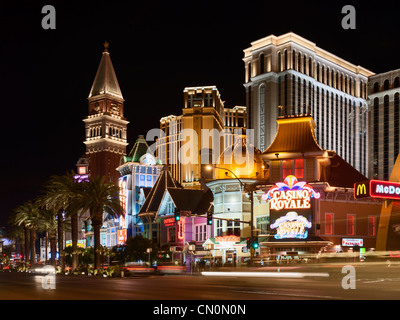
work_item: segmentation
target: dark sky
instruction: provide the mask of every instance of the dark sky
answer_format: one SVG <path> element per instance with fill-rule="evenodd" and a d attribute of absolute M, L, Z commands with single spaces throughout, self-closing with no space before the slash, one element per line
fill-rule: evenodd
<path fill-rule="evenodd" d="M 128 141 L 131 147 L 137 136 L 159 126 L 159 119 L 164 116 L 181 113 L 184 86 L 217 85 L 227 108 L 245 104 L 243 51 L 251 42 L 271 34 L 279 35 L 292 31 L 314 42 L 320 47 L 349 61 L 378 73 L 400 68 L 399 53 L 399 6 L 394 2 L 294 1 L 184 1 L 178 0 L 162 1 L 110 1 L 106 4 L 100 1 L 16 1 L 0 2 L 0 66 L 2 138 L 0 163 L 2 169 L 0 189 L 0 224 L 4 224 L 10 211 L 20 204 L 33 198 L 50 175 L 61 174 L 75 168 L 75 164 L 84 151 L 84 124 L 82 120 L 88 113 L 87 99 L 102 53 L 104 39 L 110 43 L 109 50 L 125 101 L 125 116 L 130 122 L 128 129 Z M 356 9 L 356 30 L 345 30 L 341 27 L 342 7 L 351 3 Z M 48 3 L 56 8 L 56 30 L 43 30 L 41 8 Z"/>

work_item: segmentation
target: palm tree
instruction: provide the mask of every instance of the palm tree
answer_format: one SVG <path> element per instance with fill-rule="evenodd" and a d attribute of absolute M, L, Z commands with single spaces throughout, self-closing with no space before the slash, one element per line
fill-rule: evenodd
<path fill-rule="evenodd" d="M 35 249 L 36 233 L 39 221 L 40 212 L 37 204 L 30 201 L 28 201 L 15 209 L 14 223 L 16 226 L 23 227 L 25 232 L 25 261 L 27 261 L 29 254 L 28 254 L 30 249 L 30 262 L 32 266 L 36 261 L 35 256 Z M 28 247 L 30 243 L 30 248 Z"/>
<path fill-rule="evenodd" d="M 12 225 L 12 228 L 8 229 L 6 235 L 6 237 L 15 241 L 16 248 L 16 252 L 23 257 L 25 257 L 25 239 L 24 232 L 23 228 L 16 226 L 14 222 L 14 216 L 11 215 L 9 220 L 9 224 Z"/>
<path fill-rule="evenodd" d="M 89 181 L 80 183 L 80 188 L 75 189 L 76 195 L 69 208 L 72 212 L 76 212 L 80 209 L 84 212 L 88 212 L 91 220 L 94 232 L 94 253 L 95 257 L 94 262 L 94 266 L 97 271 L 100 267 L 101 263 L 100 258 L 101 258 L 100 251 L 101 248 L 100 243 L 100 230 L 103 223 L 103 214 L 106 213 L 113 217 L 117 217 L 123 214 L 123 210 L 119 198 L 119 188 L 116 184 L 110 183 L 105 183 L 105 177 L 90 178 Z"/>
<path fill-rule="evenodd" d="M 72 270 L 76 269 L 78 262 L 77 252 L 78 232 L 78 211 L 69 208 L 72 202 L 73 202 L 76 195 L 76 191 L 80 186 L 80 184 L 76 183 L 74 177 L 76 172 L 72 171 L 62 176 L 51 176 L 47 183 L 44 186 L 44 192 L 39 198 L 39 203 L 45 208 L 54 210 L 57 214 L 58 230 L 58 244 L 60 255 L 60 265 L 63 271 L 65 267 L 64 246 L 64 239 L 63 235 L 64 227 L 64 211 L 71 219 L 72 252 Z"/>
<path fill-rule="evenodd" d="M 38 224 L 38 231 L 46 232 L 46 239 L 48 234 L 48 236 L 50 243 L 51 261 L 51 265 L 56 266 L 56 256 L 57 250 L 56 246 L 57 238 L 57 233 L 58 225 L 56 220 L 56 216 L 52 210 L 41 209 L 40 212 Z M 46 258 L 47 256 L 47 239 L 46 241 Z"/>

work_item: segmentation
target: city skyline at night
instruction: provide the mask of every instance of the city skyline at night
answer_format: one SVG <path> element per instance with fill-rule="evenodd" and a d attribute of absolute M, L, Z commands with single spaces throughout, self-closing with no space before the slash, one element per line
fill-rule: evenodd
<path fill-rule="evenodd" d="M 41 26 L 43 4 L 21 3 L 17 5 L 2 5 L 2 19 L 7 25 L 3 46 L 2 70 L 6 76 L 1 80 L 6 91 L 4 117 L 18 121 L 18 128 L 7 125 L 7 130 L 11 135 L 5 142 L 4 148 L 10 155 L 2 158 L 2 166 L 7 169 L 3 177 L 6 182 L 2 189 L 4 207 L 1 216 L 3 225 L 10 211 L 24 200 L 28 200 L 35 196 L 50 175 L 61 174 L 75 168 L 75 164 L 84 152 L 84 125 L 82 121 L 87 115 L 87 100 L 103 50 L 103 43 L 106 39 L 110 44 L 109 50 L 125 101 L 125 117 L 131 122 L 128 126 L 128 150 L 139 135 L 159 126 L 159 119 L 169 114 L 179 114 L 183 106 L 183 89 L 189 86 L 216 85 L 227 107 L 246 104 L 243 51 L 253 41 L 271 34 L 277 35 L 292 31 L 316 43 L 322 48 L 357 65 L 361 65 L 378 74 L 398 68 L 396 57 L 399 45 L 392 40 L 395 32 L 392 19 L 383 19 L 389 14 L 392 4 L 383 5 L 377 9 L 369 4 L 355 5 L 357 12 L 357 25 L 355 30 L 344 30 L 341 25 L 343 3 L 323 4 L 312 2 L 309 7 L 293 4 L 284 10 L 279 4 L 267 4 L 261 1 L 252 2 L 244 13 L 241 2 L 206 3 L 196 10 L 182 1 L 153 8 L 145 4 L 127 10 L 123 4 L 90 6 L 82 4 L 76 7 L 55 2 L 57 24 L 55 30 L 44 30 Z M 380 23 L 372 26 L 367 22 L 374 16 Z M 104 24 L 95 17 L 107 13 Z"/>

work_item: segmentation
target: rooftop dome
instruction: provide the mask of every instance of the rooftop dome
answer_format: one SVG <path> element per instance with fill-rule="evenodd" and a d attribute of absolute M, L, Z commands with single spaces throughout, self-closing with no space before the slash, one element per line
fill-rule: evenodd
<path fill-rule="evenodd" d="M 246 135 L 241 135 L 236 137 L 236 140 L 234 144 L 224 150 L 220 157 L 220 163 L 214 167 L 222 170 L 215 170 L 215 175 L 216 179 L 224 179 L 233 178 L 233 175 L 228 170 L 232 171 L 238 178 L 249 179 L 263 179 L 263 169 L 264 171 L 263 161 L 260 156 L 261 155 L 261 151 L 248 142 Z"/>

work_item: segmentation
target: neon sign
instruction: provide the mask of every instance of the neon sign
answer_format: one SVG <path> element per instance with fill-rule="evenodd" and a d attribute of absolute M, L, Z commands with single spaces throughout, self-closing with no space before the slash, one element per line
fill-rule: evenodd
<path fill-rule="evenodd" d="M 400 183 L 398 183 L 383 181 L 371 180 L 370 183 L 370 189 L 369 187 L 371 197 L 378 198 L 383 198 L 396 200 L 400 199 Z"/>
<path fill-rule="evenodd" d="M 300 216 L 295 212 L 288 212 L 286 215 L 279 218 L 275 222 L 275 223 L 271 225 L 271 229 L 277 229 L 277 233 L 274 236 L 275 239 L 286 239 L 291 238 L 302 239 L 306 239 L 308 235 L 308 231 L 305 229 L 310 229 L 313 225 L 306 218 L 300 215 Z"/>
<path fill-rule="evenodd" d="M 299 182 L 295 176 L 289 176 L 285 178 L 284 183 L 276 183 L 275 186 L 271 187 L 269 191 L 262 196 L 263 200 L 269 201 L 270 205 L 270 209 L 278 211 L 285 209 L 289 210 L 298 209 L 311 209 L 311 198 L 319 199 L 321 194 L 317 192 L 309 185 L 303 181 Z"/>
<path fill-rule="evenodd" d="M 127 186 L 127 182 L 125 178 L 121 178 L 119 181 L 119 186 L 120 190 L 119 194 L 121 206 L 123 209 L 125 214 L 126 206 Z"/>
<path fill-rule="evenodd" d="M 117 244 L 120 245 L 124 245 L 126 243 L 127 235 L 127 229 L 120 229 L 122 230 L 117 230 Z"/>
<path fill-rule="evenodd" d="M 220 243 L 223 242 L 238 242 L 240 241 L 240 237 L 234 235 L 231 235 L 227 236 L 219 236 L 215 238 L 215 241 Z"/>

